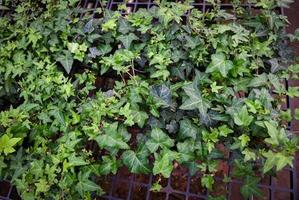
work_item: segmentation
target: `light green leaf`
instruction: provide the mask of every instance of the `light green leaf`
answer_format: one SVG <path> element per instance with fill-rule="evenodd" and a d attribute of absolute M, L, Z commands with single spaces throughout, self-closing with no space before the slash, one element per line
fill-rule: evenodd
<path fill-rule="evenodd" d="M 81 166 L 86 165 L 89 163 L 87 162 L 86 162 L 82 156 L 76 157 L 75 153 L 74 155 L 73 153 L 69 158 L 68 156 L 69 165 L 72 166 Z"/>
<path fill-rule="evenodd" d="M 201 185 L 205 187 L 209 190 L 211 191 L 214 183 L 215 182 L 213 176 L 211 175 L 205 174 L 201 179 Z"/>
<path fill-rule="evenodd" d="M 266 173 L 276 166 L 276 170 L 278 171 L 282 169 L 286 166 L 289 165 L 289 166 L 293 166 L 293 157 L 291 156 L 286 156 L 279 152 L 278 153 L 274 153 L 274 152 L 270 150 L 270 151 L 263 153 L 263 157 L 264 155 L 266 159 L 266 161 L 263 167 L 263 173 Z"/>
<path fill-rule="evenodd" d="M 171 173 L 173 169 L 173 161 L 176 157 L 176 153 L 169 150 L 164 150 L 166 151 L 162 151 L 159 155 L 157 154 L 155 154 L 155 160 L 153 169 L 153 173 L 154 175 L 161 174 L 166 178 L 169 178 Z"/>
<path fill-rule="evenodd" d="M 220 72 L 223 77 L 227 77 L 228 72 L 233 68 L 233 64 L 232 61 L 228 60 L 226 60 L 226 58 L 225 54 L 221 53 L 216 53 L 211 56 L 211 60 L 212 60 L 207 69 L 206 68 L 206 73 L 219 72 Z"/>
<path fill-rule="evenodd" d="M 247 109 L 245 105 L 241 108 L 240 112 L 236 113 L 233 114 L 233 118 L 235 123 L 236 124 L 240 126 L 249 126 L 253 119 L 253 117 L 249 115 Z"/>
<path fill-rule="evenodd" d="M 104 129 L 104 133 L 99 135 L 95 139 L 100 147 L 103 148 L 108 147 L 118 149 L 129 149 L 129 147 L 125 139 L 121 133 L 121 132 L 117 130 L 118 124 L 117 122 L 110 124 L 106 124 Z"/>
<path fill-rule="evenodd" d="M 13 147 L 22 139 L 20 138 L 11 138 L 6 134 L 5 134 L 0 137 L 0 153 L 2 152 L 6 155 L 7 155 L 16 151 L 15 150 Z"/>
<path fill-rule="evenodd" d="M 145 144 L 151 153 L 152 153 L 158 150 L 159 147 L 167 149 L 173 146 L 174 144 L 174 140 L 172 139 L 167 135 L 160 129 L 158 128 L 154 128 L 151 132 L 150 138 Z"/>

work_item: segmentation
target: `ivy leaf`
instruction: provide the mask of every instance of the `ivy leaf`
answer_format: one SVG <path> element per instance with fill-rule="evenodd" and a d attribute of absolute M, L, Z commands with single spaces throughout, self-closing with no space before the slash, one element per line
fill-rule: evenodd
<path fill-rule="evenodd" d="M 50 188 L 50 186 L 48 182 L 44 179 L 39 179 L 39 180 L 36 184 L 35 182 L 36 189 L 36 193 L 38 193 L 43 192 L 41 193 L 47 192 Z"/>
<path fill-rule="evenodd" d="M 223 126 L 218 127 L 219 133 L 220 136 L 227 137 L 228 135 L 229 134 L 235 132 L 231 129 L 227 127 L 229 126 L 225 125 L 221 125 Z"/>
<path fill-rule="evenodd" d="M 173 161 L 176 157 L 176 153 L 169 150 L 164 150 L 159 154 L 155 154 L 155 160 L 153 169 L 153 173 L 154 175 L 161 174 L 166 178 L 169 178 L 171 173 L 173 169 Z"/>
<path fill-rule="evenodd" d="M 0 153 L 2 152 L 6 155 L 7 155 L 14 152 L 16 150 L 13 147 L 22 139 L 20 138 L 11 138 L 6 134 L 5 134 L 1 136 L 0 141 Z"/>
<path fill-rule="evenodd" d="M 208 190 L 212 190 L 213 185 L 215 181 L 214 180 L 213 176 L 211 175 L 206 174 L 201 178 L 201 182 L 202 186 L 206 187 Z"/>
<path fill-rule="evenodd" d="M 266 122 L 268 121 L 264 122 L 264 123 L 268 131 L 270 138 L 266 138 L 265 141 L 270 144 L 275 145 L 279 145 L 281 141 L 282 142 L 287 141 L 288 139 L 283 129 L 282 129 L 279 131 L 277 127 L 271 122 Z"/>
<path fill-rule="evenodd" d="M 143 147 L 135 153 L 134 151 L 130 150 L 125 151 L 122 156 L 122 157 L 124 163 L 129 169 L 132 173 L 148 173 L 150 172 L 149 163 L 147 156 L 148 156 L 148 151 L 146 150 L 147 149 Z"/>
<path fill-rule="evenodd" d="M 112 50 L 112 47 L 110 45 L 106 44 L 104 45 L 100 45 L 97 50 L 98 50 L 100 55 L 104 55 L 108 53 Z"/>
<path fill-rule="evenodd" d="M 297 120 L 299 120 L 299 108 L 296 108 L 294 114 L 294 118 Z"/>
<path fill-rule="evenodd" d="M 208 108 L 210 108 L 210 102 L 202 97 L 202 96 L 198 88 L 197 87 L 196 82 L 193 82 L 193 83 L 183 87 L 183 89 L 188 96 L 189 98 L 185 100 L 183 104 L 180 107 L 180 109 L 185 110 L 191 110 L 198 109 L 201 114 L 205 116 L 207 112 Z"/>
<path fill-rule="evenodd" d="M 170 107 L 172 104 L 172 100 L 171 91 L 167 86 L 163 84 L 164 85 L 156 85 L 151 88 L 151 95 L 153 96 L 155 103 L 156 101 L 157 106 L 162 106 L 164 108 Z"/>
<path fill-rule="evenodd" d="M 89 171 L 85 172 L 80 171 L 78 175 L 78 182 L 76 186 L 75 187 L 76 189 L 79 193 L 82 198 L 84 198 L 86 192 L 95 192 L 102 193 L 102 191 L 99 185 L 90 180 L 89 179 L 90 172 Z"/>
<path fill-rule="evenodd" d="M 117 38 L 119 40 L 120 40 L 126 49 L 129 49 L 131 45 L 132 41 L 137 40 L 138 40 L 138 38 L 134 33 L 130 33 L 127 35 L 122 35 Z"/>
<path fill-rule="evenodd" d="M 161 191 L 162 187 L 159 183 L 160 182 L 155 182 L 152 186 L 150 190 L 156 192 L 157 192 Z"/>
<path fill-rule="evenodd" d="M 292 167 L 293 165 L 293 157 L 288 155 L 287 156 L 279 152 L 278 153 L 274 153 L 274 152 L 270 150 L 270 151 L 263 153 L 263 157 L 264 155 L 266 159 L 266 161 L 263 167 L 263 173 L 266 173 L 276 166 L 276 170 L 278 171 L 282 169 L 286 166 L 288 165 Z"/>
<path fill-rule="evenodd" d="M 264 73 L 262 74 L 257 76 L 252 79 L 248 85 L 248 87 L 260 87 L 268 84 L 268 78 L 266 74 Z"/>
<path fill-rule="evenodd" d="M 249 126 L 253 119 L 253 117 L 249 115 L 247 109 L 245 105 L 241 108 L 240 112 L 236 113 L 233 114 L 233 118 L 235 123 L 236 124 L 240 126 Z"/>
<path fill-rule="evenodd" d="M 246 176 L 245 182 L 243 186 L 241 188 L 241 193 L 245 199 L 249 199 L 251 196 L 262 197 L 263 195 L 263 194 L 259 188 L 258 189 L 258 184 L 260 180 L 259 178 L 250 176 Z"/>
<path fill-rule="evenodd" d="M 119 17 L 118 23 L 119 27 L 118 25 L 118 31 L 123 34 L 127 34 L 129 32 L 133 30 L 133 29 L 129 22 L 125 19 L 121 17 L 120 19 Z"/>
<path fill-rule="evenodd" d="M 233 68 L 233 62 L 229 60 L 226 60 L 226 58 L 225 54 L 221 53 L 216 53 L 211 56 L 211 62 L 207 68 L 206 73 L 211 73 L 217 71 L 215 72 L 220 72 L 223 77 L 227 77 L 228 72 Z"/>
<path fill-rule="evenodd" d="M 104 134 L 102 134 L 96 137 L 95 139 L 100 147 L 103 148 L 108 147 L 119 149 L 129 149 L 129 147 L 125 140 L 121 134 L 117 129 L 118 125 L 118 124 L 116 121 L 115 123 L 107 125 L 106 126 L 104 129 Z"/>
<path fill-rule="evenodd" d="M 56 60 L 61 63 L 67 73 L 69 74 L 72 68 L 73 62 L 73 57 L 70 51 L 64 51 L 64 54 L 60 55 Z"/>
<path fill-rule="evenodd" d="M 278 63 L 278 59 L 276 58 L 272 58 L 274 59 L 270 59 L 268 62 L 270 63 L 271 67 L 271 73 L 275 73 L 280 70 L 284 68 Z"/>
<path fill-rule="evenodd" d="M 133 112 L 134 119 L 132 120 L 136 123 L 137 123 L 138 126 L 142 128 L 143 127 L 145 123 L 148 118 L 148 114 L 147 113 L 142 111 L 136 111 L 138 110 L 134 111 Z"/>
<path fill-rule="evenodd" d="M 299 97 L 299 87 L 289 87 L 287 93 L 288 96 L 292 98 L 295 97 Z"/>
<path fill-rule="evenodd" d="M 177 143 L 177 147 L 179 155 L 178 162 L 183 163 L 187 163 L 193 160 L 195 157 L 194 150 L 195 152 L 195 145 L 194 140 L 186 140 L 183 142 Z"/>
<path fill-rule="evenodd" d="M 92 47 L 90 48 L 89 49 L 90 54 L 89 52 L 88 57 L 92 58 L 96 58 L 97 56 L 101 55 L 100 51 L 95 47 Z"/>
<path fill-rule="evenodd" d="M 116 174 L 117 170 L 119 166 L 120 165 L 119 160 L 118 161 L 115 157 L 109 156 L 103 156 L 102 158 L 103 160 L 100 166 L 99 173 L 102 175 L 107 175 L 111 173 Z"/>
<path fill-rule="evenodd" d="M 214 82 L 213 82 L 211 86 L 211 91 L 214 93 L 218 93 L 219 90 L 223 88 L 223 86 L 219 86 L 215 85 L 218 83 Z"/>
<path fill-rule="evenodd" d="M 198 134 L 198 128 L 193 124 L 192 123 L 189 119 L 184 119 L 180 121 L 180 125 L 179 134 L 181 139 L 182 137 L 182 139 L 190 137 L 194 139 L 195 140 Z"/>
<path fill-rule="evenodd" d="M 72 156 L 68 157 L 69 165 L 72 166 L 81 166 L 86 165 L 89 163 L 85 161 L 82 156 L 76 157 L 75 154 L 72 154 Z"/>
<path fill-rule="evenodd" d="M 244 134 L 243 134 L 237 138 L 240 140 L 240 144 L 242 148 L 243 148 L 248 145 L 249 140 L 250 142 L 250 137 L 248 135 Z"/>
<path fill-rule="evenodd" d="M 174 144 L 174 140 L 172 139 L 167 135 L 160 129 L 158 128 L 154 128 L 151 132 L 150 138 L 145 144 L 151 153 L 152 153 L 158 150 L 159 146 L 160 147 L 163 149 L 167 149 L 173 146 Z"/>

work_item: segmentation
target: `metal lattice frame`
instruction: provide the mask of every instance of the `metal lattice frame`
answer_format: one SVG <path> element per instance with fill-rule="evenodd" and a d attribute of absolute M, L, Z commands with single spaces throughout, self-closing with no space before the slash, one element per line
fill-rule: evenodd
<path fill-rule="evenodd" d="M 108 200 L 200 200 L 207 199 L 210 194 L 208 191 L 200 187 L 200 174 L 191 177 L 186 170 L 179 175 L 174 172 L 170 178 L 161 180 L 163 188 L 160 192 L 152 192 L 151 189 L 153 184 L 157 179 L 157 177 L 153 175 L 140 175 L 132 174 L 127 171 L 121 170 L 116 176 L 108 176 L 99 178 L 99 184 L 103 187 L 107 194 L 101 197 L 97 197 L 97 199 Z M 268 176 L 265 177 L 258 186 L 264 193 L 264 199 L 270 200 L 281 199 L 285 200 L 289 199 L 294 200 L 298 199 L 296 166 L 294 162 L 294 168 L 285 168 L 281 173 L 280 171 L 278 177 Z M 239 189 L 242 184 L 242 180 L 235 179 L 225 184 L 222 177 L 215 177 L 216 187 L 219 186 L 217 192 L 226 196 L 226 198 L 231 200 L 242 199 L 241 195 L 239 193 Z M 144 9 L 148 9 L 155 5 L 154 0 L 128 0 L 126 4 L 128 9 L 123 14 L 134 12 L 142 8 Z M 17 190 L 6 182 L 0 182 L 0 200 L 13 200 L 20 199 L 17 195 Z M 97 17 L 97 8 L 103 6 L 100 0 L 81 0 L 79 6 L 85 9 L 90 9 L 92 13 L 92 17 Z M 195 0 L 193 4 L 194 8 L 198 9 L 204 12 L 208 11 L 212 7 L 204 0 Z M 112 10 L 116 10 L 119 5 L 124 3 L 124 0 L 109 0 L 105 8 Z M 232 3 L 223 2 L 220 8 L 232 10 L 232 14 L 234 12 Z M 254 9 L 254 8 L 250 3 L 243 3 L 240 5 L 250 11 Z M 286 109 L 290 108 L 290 99 L 287 95 L 286 99 L 286 103 L 283 107 Z M 232 169 L 230 163 L 228 163 L 228 176 L 231 176 Z M 288 123 L 288 129 L 292 131 L 292 124 Z M 283 8 L 278 11 L 282 14 L 284 14 Z M 286 88 L 288 88 L 288 82 L 286 79 L 285 84 Z M 4 11 L 0 12 L 0 17 L 4 15 Z M 85 14 L 80 14 L 82 18 Z M 179 182 L 180 187 L 176 186 Z"/>

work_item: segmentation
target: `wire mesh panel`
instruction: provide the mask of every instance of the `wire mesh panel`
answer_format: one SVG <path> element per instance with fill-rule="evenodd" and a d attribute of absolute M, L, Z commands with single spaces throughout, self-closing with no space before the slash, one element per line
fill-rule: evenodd
<path fill-rule="evenodd" d="M 103 196 L 94 198 L 101 200 L 199 200 L 208 199 L 209 195 L 224 195 L 227 199 L 236 200 L 243 199 L 240 191 L 243 181 L 234 178 L 232 173 L 232 167 L 231 158 L 225 161 L 222 161 L 225 169 L 225 174 L 233 177 L 230 181 L 225 181 L 223 175 L 219 175 L 215 177 L 215 186 L 212 192 L 207 191 L 200 183 L 201 177 L 201 173 L 191 176 L 186 168 L 177 165 L 170 178 L 166 179 L 158 176 L 151 175 L 139 175 L 130 173 L 126 168 L 122 168 L 116 175 L 95 178 L 97 182 L 103 189 L 107 193 Z M 263 199 L 268 200 L 285 200 L 289 199 L 296 200 L 298 199 L 296 166 L 294 162 L 294 168 L 285 168 L 275 176 L 264 176 L 258 186 L 263 192 Z M 131 12 L 135 12 L 140 9 L 148 9 L 155 5 L 154 0 L 130 0 L 126 1 L 127 10 L 121 14 L 126 14 Z M 8 182 L 0 182 L 0 200 L 9 200 L 20 199 L 15 188 L 11 186 Z M 93 17 L 98 17 L 98 13 L 97 9 L 105 5 L 99 0 L 83 0 L 79 2 L 78 6 L 91 12 Z M 194 8 L 198 9 L 205 12 L 213 7 L 204 0 L 195 0 L 192 4 Z M 124 0 L 111 0 L 106 3 L 106 9 L 115 10 L 124 3 Z M 221 8 L 229 10 L 234 14 L 234 8 L 232 4 L 227 1 L 222 1 Z M 249 3 L 242 2 L 241 6 L 245 8 L 250 12 L 257 13 L 256 8 Z M 151 190 L 152 186 L 159 179 L 163 189 L 159 192 L 155 192 Z M 290 109 L 290 98 L 286 96 L 286 102 L 283 108 Z M 292 122 L 288 124 L 288 128 L 292 131 Z M 289 82 L 286 79 L 285 85 L 288 89 Z M 277 11 L 283 13 L 283 8 Z M 84 17 L 83 11 L 79 17 Z M 0 16 L 4 13 L 0 11 Z"/>

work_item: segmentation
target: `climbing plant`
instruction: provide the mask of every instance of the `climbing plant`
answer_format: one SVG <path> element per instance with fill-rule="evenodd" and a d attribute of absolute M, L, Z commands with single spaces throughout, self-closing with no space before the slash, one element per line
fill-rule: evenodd
<path fill-rule="evenodd" d="M 277 13 L 278 6 L 287 6 L 289 1 L 273 0 L 260 0 L 252 2 L 260 13 L 256 14 L 241 6 L 241 2 L 233 1 L 234 14 L 220 8 L 220 2 L 209 0 L 210 10 L 203 12 L 192 8 L 192 1 L 177 2 L 157 1 L 155 6 L 147 10 L 139 8 L 138 12 L 120 15 L 128 9 L 122 3 L 118 11 L 105 10 L 105 1 L 100 2 L 101 6 L 95 11 L 79 8 L 77 0 L 59 0 L 25 1 L 4 1 L 0 9 L 9 11 L 0 21 L 0 179 L 9 181 L 16 186 L 22 199 L 90 199 L 105 192 L 98 185 L 101 176 L 116 173 L 120 167 L 125 166 L 133 173 L 149 173 L 166 178 L 170 176 L 175 165 L 179 164 L 187 167 L 192 175 L 198 172 L 202 173 L 201 185 L 213 191 L 214 177 L 225 160 L 234 165 L 234 176 L 245 181 L 240 191 L 245 198 L 263 195 L 256 185 L 262 176 L 273 173 L 293 164 L 294 155 L 298 148 L 298 139 L 286 128 L 292 117 L 290 110 L 282 110 L 286 95 L 293 97 L 299 96 L 298 87 L 284 87 L 285 79 L 296 79 L 299 67 L 287 45 L 288 42 L 298 40 L 298 31 L 293 35 L 284 33 L 288 18 Z M 152 190 L 160 190 L 159 180 Z M 230 181 L 229 177 L 224 173 L 225 180 Z M 94 11 L 98 17 L 93 19 Z"/>

